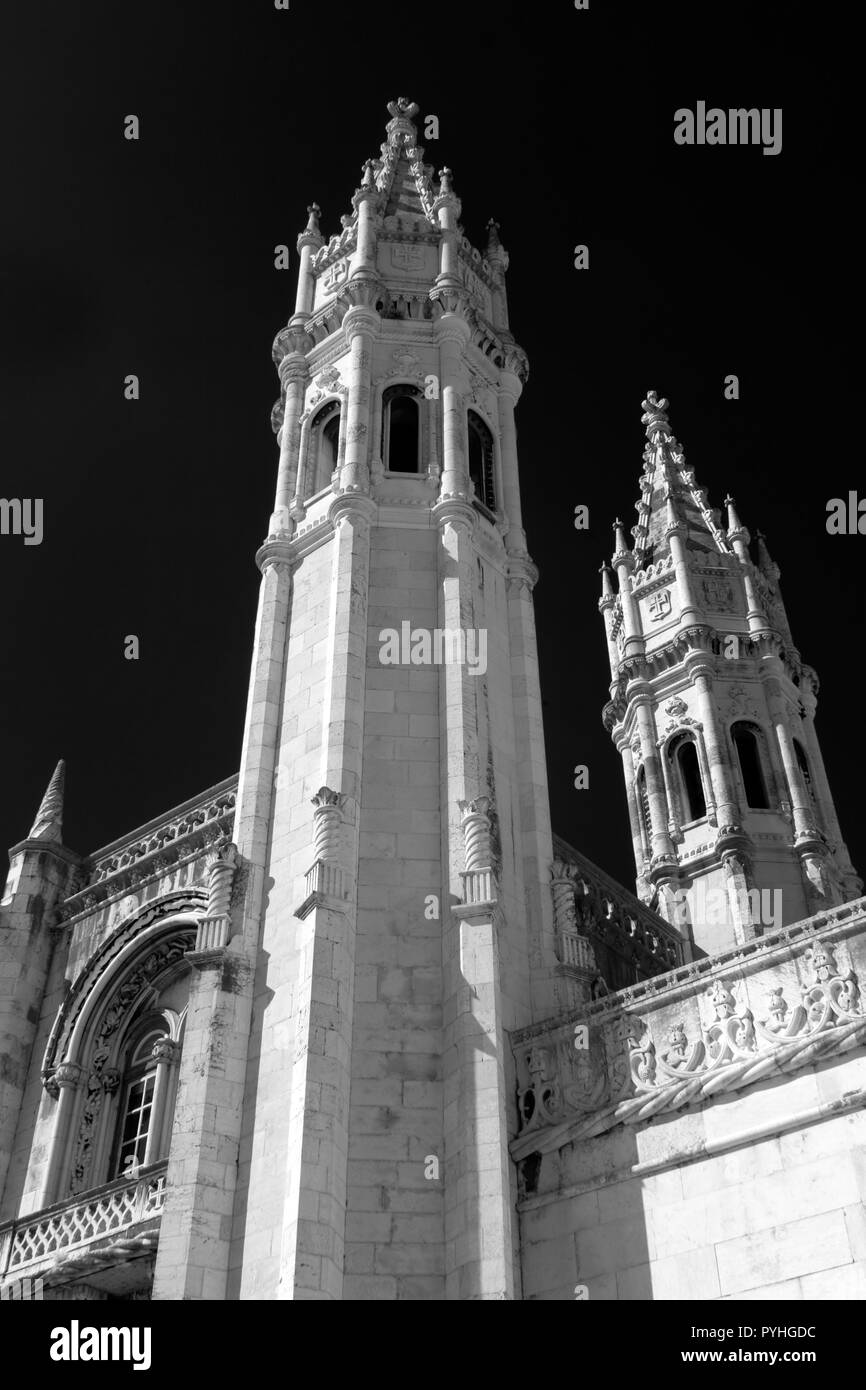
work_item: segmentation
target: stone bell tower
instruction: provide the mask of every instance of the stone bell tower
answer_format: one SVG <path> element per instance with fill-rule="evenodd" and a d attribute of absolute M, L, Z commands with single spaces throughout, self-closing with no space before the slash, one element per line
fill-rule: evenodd
<path fill-rule="evenodd" d="M 651 391 L 643 404 L 647 441 L 632 549 L 618 520 L 612 568 L 605 563 L 600 608 L 604 616 L 612 678 L 604 719 L 623 761 L 639 894 L 667 917 L 691 928 L 697 946 L 711 953 L 857 896 L 862 890 L 842 837 L 814 725 L 818 680 L 794 645 L 779 587 L 780 574 L 760 536 L 755 559 L 732 497 L 726 498 L 727 526 L 709 503 L 670 428 L 666 402 Z"/>
<path fill-rule="evenodd" d="M 198 952 L 200 1013 L 219 1034 L 218 1082 L 200 1098 L 213 1152 L 239 1154 L 231 1201 L 197 1176 L 183 1196 L 175 1256 L 160 1254 L 155 1297 L 198 1296 L 187 1272 L 196 1263 L 220 1270 L 228 1298 L 506 1298 L 515 1296 L 514 1194 L 507 1150 L 514 1107 L 505 1032 L 561 1007 L 550 890 L 551 844 L 532 595 L 536 576 L 521 521 L 514 409 L 527 375 L 526 358 L 509 330 L 505 277 L 509 259 L 492 221 L 483 252 L 464 235 L 450 169 L 435 178 L 418 143 L 415 103 L 393 103 L 380 156 L 367 161 L 339 233 L 323 238 L 316 204 L 298 241 L 300 261 L 294 312 L 273 345 L 282 392 L 272 415 L 279 445 L 275 506 L 257 561 L 262 574 L 234 835 L 239 857 L 231 933 L 220 950 Z M 209 1205 L 221 1218 L 197 1225 L 192 1213 Z M 213 1044 L 203 1045 L 204 1068 L 215 1066 Z"/>

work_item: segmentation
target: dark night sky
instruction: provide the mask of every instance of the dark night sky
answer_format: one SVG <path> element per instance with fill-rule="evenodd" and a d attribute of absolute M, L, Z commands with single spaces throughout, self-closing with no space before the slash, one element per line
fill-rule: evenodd
<path fill-rule="evenodd" d="M 640 401 L 650 386 L 671 398 L 671 422 L 714 506 L 733 490 L 746 525 L 763 528 L 780 567 L 795 641 L 823 679 L 818 729 L 854 863 L 866 869 L 866 845 L 857 802 L 857 728 L 847 717 L 862 626 L 864 539 L 826 535 L 826 501 L 863 483 L 853 449 L 854 371 L 833 322 L 849 304 L 856 235 L 843 77 L 823 74 L 812 7 L 805 30 L 789 6 L 614 5 L 528 4 L 326 5 L 297 0 L 283 13 L 264 0 L 218 8 L 150 0 L 146 6 L 22 6 L 6 22 L 4 225 L 2 267 L 3 497 L 44 497 L 46 538 L 39 547 L 0 537 L 3 649 L 0 701 L 4 844 L 25 836 L 57 757 L 68 759 L 66 842 L 91 850 L 237 770 L 258 583 L 253 557 L 269 516 L 278 457 L 268 418 L 279 389 L 269 346 L 293 307 L 296 235 L 313 198 L 323 206 L 325 233 L 338 231 L 365 158 L 379 154 L 389 100 L 404 94 L 440 117 L 440 140 L 426 142 L 426 160 L 453 168 L 466 232 L 477 245 L 494 214 L 510 254 L 511 327 L 529 355 L 532 375 L 518 410 L 526 530 L 542 575 L 536 597 L 554 826 L 629 885 L 634 877 L 619 762 L 599 719 L 609 684 L 596 573 L 618 511 L 633 525 L 643 444 Z M 677 148 L 672 139 L 674 110 L 701 100 L 722 106 L 784 107 L 783 153 L 767 158 L 756 148 Z M 571 521 L 576 503 L 590 505 L 591 532 L 577 533 Z M 273 246 L 292 246 L 292 272 L 274 270 Z M 589 763 L 591 791 L 573 791 L 572 767 Z M 143 399 L 124 402 L 123 377 L 139 374 Z M 123 140 L 123 116 L 140 115 L 142 140 Z M 574 271 L 572 247 L 590 245 L 590 272 Z M 123 660 L 126 633 L 141 637 L 141 661 Z M 723 400 L 723 378 L 738 373 L 741 401 Z"/>

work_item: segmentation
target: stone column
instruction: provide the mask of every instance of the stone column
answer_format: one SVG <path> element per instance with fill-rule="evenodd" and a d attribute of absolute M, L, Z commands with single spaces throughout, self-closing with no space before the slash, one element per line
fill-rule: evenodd
<path fill-rule="evenodd" d="M 556 938 L 548 876 L 553 849 L 538 656 L 532 592 L 539 573 L 526 554 L 509 556 L 507 589 L 511 666 L 511 684 L 518 777 L 518 792 L 522 851 L 520 865 L 524 897 L 527 907 L 532 1017 L 547 1017 L 565 1006 L 556 965 Z"/>
<path fill-rule="evenodd" d="M 225 1299 L 247 1065 L 255 968 L 259 959 L 275 776 L 275 756 L 282 715 L 282 694 L 292 590 L 293 551 L 288 540 L 271 538 L 259 549 L 256 559 L 262 573 L 233 834 L 245 880 L 226 947 L 192 953 L 193 972 L 169 1169 L 169 1183 L 154 1280 L 154 1299 Z"/>
<path fill-rule="evenodd" d="M 274 509 L 269 525 L 269 536 L 278 537 L 289 534 L 291 527 L 290 510 L 298 476 L 300 433 L 300 416 L 303 408 L 304 396 L 309 377 L 307 361 L 303 351 L 293 351 L 283 358 L 279 370 L 280 380 L 285 392 L 284 418 L 280 438 L 280 451 Z"/>
<path fill-rule="evenodd" d="M 816 830 L 811 802 L 798 764 L 788 721 L 787 707 L 783 696 L 780 682 L 774 677 L 764 678 L 767 701 L 791 799 L 796 840 L 815 837 Z"/>
<path fill-rule="evenodd" d="M 536 1017 L 552 1014 L 567 1004 L 563 994 L 573 995 L 574 984 L 562 980 L 556 965 L 556 935 L 548 877 L 553 847 L 533 595 L 539 573 L 528 555 L 522 519 L 514 410 L 522 390 L 521 372 L 525 371 L 525 362 L 512 354 L 500 372 L 498 402 L 501 475 L 503 491 L 502 506 L 507 518 L 508 585 L 507 589 L 515 739 L 517 755 L 519 806 L 522 853 L 520 866 L 529 927 L 529 949 L 532 1015 Z"/>
<path fill-rule="evenodd" d="M 734 789 L 733 772 L 727 752 L 719 736 L 718 711 L 713 698 L 713 672 L 711 664 L 691 661 L 688 665 L 690 677 L 697 696 L 698 709 L 713 795 L 715 801 L 719 835 L 723 836 L 732 833 L 741 833 L 741 814 L 736 793 Z"/>
<path fill-rule="evenodd" d="M 361 187 L 353 194 L 353 205 L 358 213 L 356 249 L 352 259 L 351 268 L 352 277 L 359 276 L 366 277 L 375 277 L 376 241 L 375 206 L 379 195 L 376 187 L 373 160 L 367 160 L 363 166 Z"/>
<path fill-rule="evenodd" d="M 652 711 L 652 693 L 646 688 L 633 697 L 637 727 L 639 735 L 650 811 L 653 855 L 653 862 L 660 859 L 676 863 L 676 855 L 668 828 L 668 810 L 658 751 L 655 738 L 655 728 Z"/>
<path fill-rule="evenodd" d="M 643 838 L 641 832 L 641 812 L 637 802 L 634 762 L 632 751 L 627 739 L 623 737 L 618 744 L 623 764 L 623 770 L 626 789 L 629 820 L 637 874 L 642 875 L 644 858 Z"/>
<path fill-rule="evenodd" d="M 852 897 L 858 896 L 862 891 L 862 882 L 857 875 L 842 834 L 815 726 L 816 699 L 813 692 L 801 689 L 800 695 L 803 712 L 801 727 L 816 797 L 825 828 L 835 847 L 840 870 Z"/>
<path fill-rule="evenodd" d="M 516 428 L 514 416 L 514 409 L 522 392 L 522 383 L 516 372 L 503 370 L 500 374 L 498 403 L 499 417 L 500 451 L 503 491 L 502 508 L 505 512 L 509 523 L 506 543 L 509 554 L 525 556 L 527 549 L 526 538 L 523 526 L 520 494 Z"/>
<path fill-rule="evenodd" d="M 369 491 L 369 440 L 371 388 L 372 343 L 381 323 L 375 311 L 362 305 L 356 305 L 348 310 L 342 324 L 350 350 L 345 454 L 340 471 L 340 489 L 346 491 Z"/>
<path fill-rule="evenodd" d="M 469 477 L 466 456 L 466 426 L 464 402 L 466 376 L 462 361 L 462 353 L 469 340 L 470 330 L 465 320 L 457 314 L 447 313 L 436 324 L 436 334 L 439 345 L 442 410 L 442 470 L 440 498 L 469 497 Z"/>
<path fill-rule="evenodd" d="M 161 1156 L 169 1152 L 173 1118 L 172 1096 L 175 1088 L 175 1073 L 180 1054 L 179 1043 L 166 1037 L 156 1042 L 152 1050 L 152 1056 L 156 1061 L 154 1088 L 152 1100 L 152 1121 L 147 1140 L 145 1154 L 141 1166 L 145 1167 L 158 1161 Z"/>
<path fill-rule="evenodd" d="M 223 948 L 228 943 L 230 924 L 230 904 L 233 880 L 238 861 L 237 847 L 233 843 L 223 842 L 214 847 L 205 858 L 208 872 L 208 898 L 207 913 L 199 920 L 195 949 L 199 952 Z"/>
<path fill-rule="evenodd" d="M 700 624 L 703 620 L 703 615 L 697 605 L 694 596 L 685 542 L 687 528 L 676 515 L 673 497 L 669 494 L 668 507 L 670 520 L 666 530 L 674 565 L 676 583 L 680 604 L 680 628 Z"/>
<path fill-rule="evenodd" d="M 623 523 L 619 519 L 614 523 L 615 539 L 615 550 L 612 560 L 617 577 L 623 617 L 624 647 L 624 658 L 644 656 L 645 645 L 638 606 L 632 594 L 631 575 L 634 565 L 634 558 L 627 545 Z"/>
<path fill-rule="evenodd" d="M 463 901 L 452 908 L 457 930 L 453 953 L 446 959 L 447 1011 L 445 1081 L 446 1234 L 446 1297 L 450 1300 L 501 1300 L 515 1297 L 511 1178 L 508 1144 L 507 1085 L 504 1062 L 508 1041 L 502 1022 L 502 997 L 496 915 L 497 887 L 492 867 L 488 797 L 459 802 L 465 863 L 461 877 Z"/>
<path fill-rule="evenodd" d="M 195 948 L 186 955 L 192 967 L 184 1040 L 180 1063 L 166 1179 L 166 1199 L 160 1229 L 152 1296 L 154 1300 L 225 1300 L 251 1004 L 251 967 L 241 937 L 232 938 L 231 897 L 238 856 L 234 843 L 218 842 L 208 857 L 208 909 L 198 925 Z M 159 1044 L 162 1054 L 156 1081 L 164 1105 L 170 1085 L 175 1044 Z M 150 1141 L 146 1161 L 151 1161 Z"/>
<path fill-rule="evenodd" d="M 753 881 L 750 864 L 745 855 L 739 851 L 726 851 L 721 855 L 725 873 L 725 882 L 736 944 L 742 944 L 762 934 L 760 926 L 753 924 L 749 894 Z M 704 941 L 704 949 L 710 944 Z"/>
<path fill-rule="evenodd" d="M 769 630 L 768 618 L 762 607 L 754 580 L 754 569 L 748 549 L 750 533 L 739 520 L 734 499 L 730 495 L 725 498 L 725 505 L 728 511 L 728 538 L 740 563 L 747 605 L 747 620 L 750 634 L 757 634 Z"/>
<path fill-rule="evenodd" d="M 67 1161 L 74 1138 L 73 1128 L 78 1114 L 80 1093 L 86 1079 L 85 1069 L 77 1063 L 61 1062 L 51 1073 L 45 1076 L 43 1084 L 48 1101 L 43 1100 L 39 1120 L 51 1118 L 44 1113 L 47 1105 L 55 1104 L 50 1143 L 50 1156 L 42 1171 L 42 1184 L 34 1186 L 21 1207 L 22 1215 L 63 1200 L 69 1194 L 69 1179 L 67 1171 Z"/>
<path fill-rule="evenodd" d="M 289 1131 L 285 1174 L 286 1194 L 280 1254 L 279 1299 L 338 1300 L 342 1292 L 346 1218 L 351 1036 L 354 987 L 354 906 L 349 897 L 351 882 L 341 861 L 345 795 L 323 785 L 313 798 L 314 861 L 306 876 L 307 895 L 295 914 L 304 925 L 299 931 L 300 964 L 296 984 L 295 1010 L 298 1020 L 289 1107 Z"/>
<path fill-rule="evenodd" d="M 837 903 L 840 896 L 830 871 L 827 845 L 816 825 L 814 811 L 797 759 L 788 719 L 788 709 L 779 680 L 774 677 L 765 677 L 765 686 L 768 705 L 791 799 L 794 828 L 794 846 L 801 861 L 804 885 L 811 910 L 817 912 Z"/>
<path fill-rule="evenodd" d="M 315 292 L 315 279 L 311 264 L 313 256 L 324 243 L 319 228 L 320 207 L 314 203 L 307 208 L 309 216 L 307 227 L 297 238 L 297 248 L 300 258 L 294 318 L 303 320 L 312 312 Z"/>

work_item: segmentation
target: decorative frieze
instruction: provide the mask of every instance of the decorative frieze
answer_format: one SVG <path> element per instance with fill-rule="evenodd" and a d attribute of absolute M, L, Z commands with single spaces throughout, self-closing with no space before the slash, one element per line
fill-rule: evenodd
<path fill-rule="evenodd" d="M 738 1091 L 765 1078 L 786 1074 L 822 1059 L 844 1053 L 866 1042 L 866 1023 L 856 970 L 844 959 L 846 941 L 829 939 L 844 928 L 828 913 L 826 921 L 808 919 L 791 960 L 791 927 L 778 933 L 760 949 L 727 952 L 648 983 L 640 1015 L 634 1011 L 638 990 L 624 990 L 564 1020 L 527 1029 L 513 1038 L 519 1081 L 519 1106 L 522 1130 L 511 1151 L 516 1160 L 601 1134 L 620 1124 L 634 1125 L 720 1094 Z M 860 900 L 856 926 L 862 926 L 866 903 Z M 850 944 L 854 925 L 846 922 L 845 934 Z M 708 981 L 700 979 L 704 968 L 714 972 Z"/>
<path fill-rule="evenodd" d="M 131 891 L 198 857 L 214 842 L 225 839 L 234 815 L 236 792 L 234 783 L 196 804 L 187 806 L 181 813 L 149 827 L 146 834 L 91 858 L 85 862 L 73 893 L 62 904 L 57 917 L 61 925 L 82 914 L 113 902 Z"/>

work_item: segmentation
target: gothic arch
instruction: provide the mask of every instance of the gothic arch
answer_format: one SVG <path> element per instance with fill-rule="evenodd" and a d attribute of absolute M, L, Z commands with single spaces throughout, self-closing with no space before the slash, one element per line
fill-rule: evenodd
<path fill-rule="evenodd" d="M 775 769 L 770 754 L 770 743 L 762 726 L 754 719 L 736 718 L 729 724 L 728 733 L 734 766 L 738 781 L 743 809 L 772 810 L 771 793 L 776 782 Z"/>
<path fill-rule="evenodd" d="M 680 788 L 675 782 L 673 774 L 671 751 L 676 752 L 676 746 L 686 741 L 691 742 L 695 748 L 704 806 L 703 815 L 691 819 L 701 819 L 705 816 L 710 825 L 716 825 L 716 806 L 702 723 L 691 720 L 687 722 L 675 722 L 658 742 L 669 815 L 669 826 L 675 837 L 681 836 L 683 825 L 691 823 L 682 813 L 687 809 L 684 805 Z M 680 780 L 678 771 L 676 782 Z"/>
<path fill-rule="evenodd" d="M 409 473 L 420 477 L 425 471 L 425 459 L 429 457 L 430 413 L 421 387 L 417 382 L 398 379 L 383 385 L 379 405 L 380 424 L 379 441 L 382 462 L 386 472 Z M 401 425 L 400 443 L 397 442 L 395 407 L 404 409 L 410 404 L 414 425 L 408 417 Z M 394 467 L 411 461 L 414 452 L 415 467 Z M 415 433 L 414 448 L 409 438 L 413 429 Z"/>
<path fill-rule="evenodd" d="M 676 775 L 671 777 L 673 804 L 676 808 L 679 827 L 705 818 L 707 814 L 706 792 L 696 736 L 692 730 L 684 730 L 668 739 L 666 753 L 670 773 Z"/>
<path fill-rule="evenodd" d="M 327 426 L 331 419 L 338 420 L 338 438 L 333 465 L 338 467 L 342 461 L 345 450 L 346 418 L 347 413 L 345 388 L 336 388 L 320 396 L 299 417 L 301 431 L 298 468 L 295 491 L 295 500 L 302 505 L 329 485 L 333 469 L 325 476 L 320 435 L 320 425 Z"/>
<path fill-rule="evenodd" d="M 194 947 L 199 916 L 207 904 L 204 889 L 186 889 L 149 905 L 110 935 L 77 978 L 59 1014 L 46 1051 L 42 1081 L 55 1106 L 49 1178 L 47 1186 L 49 1202 L 106 1182 L 113 1143 L 130 1032 L 148 1012 L 163 1016 L 166 1042 L 173 1046 L 163 1060 L 174 1065 L 178 1058 L 186 1007 L 183 983 L 190 973 L 186 953 Z M 177 1073 L 162 1082 L 162 1102 L 173 1096 Z"/>

